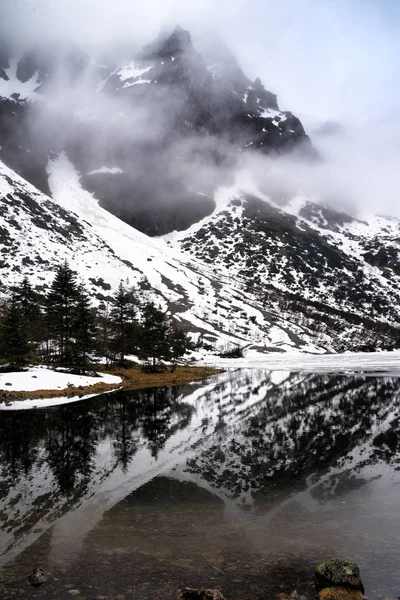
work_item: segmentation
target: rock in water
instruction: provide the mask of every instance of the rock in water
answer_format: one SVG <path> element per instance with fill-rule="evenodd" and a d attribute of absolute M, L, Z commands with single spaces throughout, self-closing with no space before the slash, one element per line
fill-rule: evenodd
<path fill-rule="evenodd" d="M 184 588 L 177 591 L 177 600 L 226 600 L 220 591 L 215 589 L 200 589 Z"/>
<path fill-rule="evenodd" d="M 318 566 L 315 572 L 315 581 L 317 596 L 318 600 L 362 600 L 364 597 L 364 587 L 360 575 L 360 571 L 357 564 L 338 558 L 333 558 Z"/>
<path fill-rule="evenodd" d="M 37 587 L 41 585 L 48 579 L 48 575 L 44 569 L 42 568 L 34 568 L 30 574 L 28 576 L 28 580 L 31 585 Z"/>

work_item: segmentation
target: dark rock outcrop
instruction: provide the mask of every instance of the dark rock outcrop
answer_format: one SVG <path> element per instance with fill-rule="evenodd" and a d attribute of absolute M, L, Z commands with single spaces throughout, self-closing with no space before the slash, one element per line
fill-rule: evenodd
<path fill-rule="evenodd" d="M 333 558 L 318 566 L 315 572 L 315 585 L 318 600 L 361 600 L 364 596 L 364 587 L 362 582 L 358 565 L 352 562 L 338 558 Z"/>

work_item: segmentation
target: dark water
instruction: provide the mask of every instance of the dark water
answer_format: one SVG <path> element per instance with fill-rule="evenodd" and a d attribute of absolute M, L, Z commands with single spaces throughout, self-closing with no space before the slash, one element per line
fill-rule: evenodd
<path fill-rule="evenodd" d="M 400 594 L 400 378 L 301 374 L 241 370 L 212 378 L 205 383 L 177 388 L 113 394 L 84 402 L 46 410 L 0 412 L 0 598 L 114 598 L 119 595 L 127 600 L 173 599 L 179 586 L 218 587 L 232 600 L 277 598 L 280 593 L 296 592 L 313 599 L 313 571 L 317 564 L 337 554 L 359 563 L 369 599 Z M 42 566 L 52 574 L 48 582 L 36 591 L 24 579 L 34 566 Z M 68 593 L 79 589 L 77 597 Z"/>

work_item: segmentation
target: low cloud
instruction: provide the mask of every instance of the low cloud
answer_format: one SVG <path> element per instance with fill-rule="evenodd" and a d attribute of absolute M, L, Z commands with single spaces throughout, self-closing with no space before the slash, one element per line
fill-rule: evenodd
<path fill-rule="evenodd" d="M 355 1 L 283 0 L 279 3 L 268 0 L 221 0 L 217 3 L 207 0 L 149 0 L 143 3 L 120 0 L 4 0 L 0 6 L 0 22 L 17 45 L 33 44 L 39 40 L 71 40 L 99 56 L 117 48 L 119 52 L 128 54 L 157 36 L 161 29 L 172 27 L 178 22 L 193 31 L 195 43 L 217 32 L 226 39 L 247 74 L 252 78 L 260 76 L 267 89 L 277 94 L 281 109 L 290 110 L 301 118 L 323 160 L 318 164 L 304 164 L 289 158 L 274 159 L 251 156 L 251 170 L 263 189 L 270 187 L 276 195 L 281 187 L 285 194 L 302 193 L 362 211 L 378 211 L 400 216 L 397 175 L 400 153 L 397 142 L 400 125 L 398 110 L 400 91 L 398 80 L 400 9 L 395 4 L 371 0 L 361 3 Z M 55 115 L 87 110 L 105 123 L 93 151 L 93 162 L 107 156 L 107 145 L 119 136 L 126 143 L 157 143 L 165 130 L 164 116 L 149 108 L 124 106 L 124 101 L 89 94 L 86 79 L 72 89 L 61 84 L 51 92 Z M 222 152 L 216 139 L 201 139 L 202 151 L 198 152 L 199 138 L 186 138 L 184 145 L 171 145 L 174 150 L 170 157 L 169 169 L 189 182 L 226 180 L 228 170 L 225 163 L 209 170 L 213 162 L 205 158 Z M 343 124 L 343 130 L 334 135 L 322 137 L 312 135 L 328 120 L 336 120 Z M 39 107 L 34 124 L 35 130 L 52 136 L 49 118 Z M 58 135 L 73 141 L 74 129 L 63 133 L 59 127 Z M 120 113 L 129 114 L 128 121 L 117 120 Z M 161 154 L 160 162 L 167 164 L 169 159 Z M 223 151 L 230 157 L 230 149 Z"/>

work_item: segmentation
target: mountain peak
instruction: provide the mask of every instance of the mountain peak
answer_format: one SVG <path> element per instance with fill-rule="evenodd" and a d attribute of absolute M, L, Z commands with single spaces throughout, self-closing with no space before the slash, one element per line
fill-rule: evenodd
<path fill-rule="evenodd" d="M 177 26 L 171 35 L 163 45 L 162 50 L 169 55 L 179 54 L 186 51 L 190 47 L 192 47 L 192 42 L 191 35 L 189 31 L 185 30 L 178 24 Z"/>
<path fill-rule="evenodd" d="M 160 38 L 156 42 L 145 47 L 142 53 L 144 58 L 156 57 L 161 58 L 170 58 L 184 53 L 189 49 L 193 49 L 192 39 L 190 32 L 184 29 L 178 24 L 171 34 L 165 35 Z"/>
<path fill-rule="evenodd" d="M 190 34 L 189 31 L 186 30 L 179 25 L 181 24 L 177 24 L 174 30 L 172 35 L 189 35 L 190 38 Z"/>
<path fill-rule="evenodd" d="M 180 47 L 177 49 L 185 49 L 192 44 L 191 35 L 189 31 L 184 29 L 178 24 L 172 33 L 167 40 L 166 44 L 176 44 Z"/>

